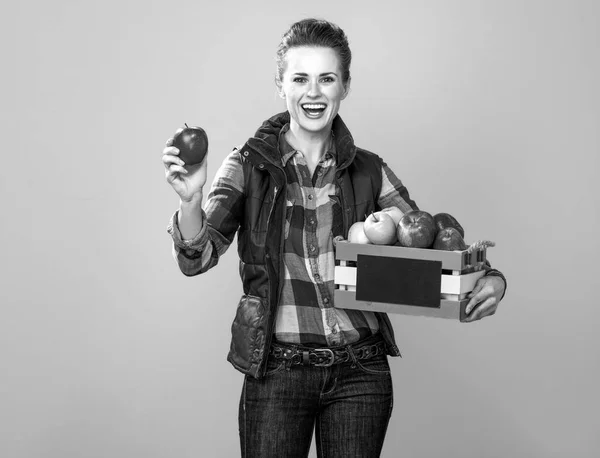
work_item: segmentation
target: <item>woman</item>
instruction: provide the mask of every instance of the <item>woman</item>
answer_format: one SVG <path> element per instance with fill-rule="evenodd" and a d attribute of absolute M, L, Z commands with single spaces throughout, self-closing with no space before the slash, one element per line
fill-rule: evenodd
<path fill-rule="evenodd" d="M 163 153 L 166 177 L 180 197 L 180 206 L 167 229 L 173 238 L 175 256 L 184 275 L 196 275 L 214 267 L 237 233 L 241 276 L 244 289 L 232 328 L 232 341 L 228 359 L 245 377 L 239 412 L 239 430 L 243 457 L 307 457 L 314 428 L 318 456 L 379 457 L 392 409 L 392 384 L 387 355 L 400 356 L 387 314 L 334 308 L 333 304 L 334 238 L 347 236 L 349 227 L 372 211 L 393 205 L 405 212 L 418 208 L 403 185 L 378 156 L 356 146 L 338 111 L 349 90 L 351 54 L 345 34 L 338 26 L 325 21 L 309 19 L 293 24 L 282 39 L 277 54 L 278 69 L 276 81 L 280 96 L 285 100 L 287 111 L 269 118 L 243 146 L 229 154 L 218 171 L 203 209 L 203 187 L 206 182 L 206 163 L 185 167 L 170 139 Z M 470 307 L 480 304 L 473 314 L 474 320 L 494 312 L 506 286 L 500 272 L 491 270 L 480 281 Z"/>

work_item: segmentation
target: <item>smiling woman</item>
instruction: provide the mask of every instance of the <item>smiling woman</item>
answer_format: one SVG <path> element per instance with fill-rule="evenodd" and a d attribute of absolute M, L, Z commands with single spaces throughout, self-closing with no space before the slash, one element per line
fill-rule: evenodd
<path fill-rule="evenodd" d="M 215 266 L 237 234 L 240 269 L 245 295 L 240 299 L 232 329 L 232 345 L 227 359 L 245 376 L 239 407 L 240 444 L 243 457 L 307 457 L 314 430 L 318 456 L 380 456 L 393 406 L 392 383 L 387 356 L 400 356 L 389 317 L 384 313 L 338 308 L 334 306 L 335 237 L 348 238 L 351 226 L 377 210 L 396 206 L 402 214 L 419 209 L 404 186 L 379 156 L 356 146 L 350 132 L 337 112 L 349 91 L 351 54 L 345 33 L 338 26 L 323 20 L 307 19 L 292 25 L 282 39 L 277 52 L 277 86 L 287 110 L 266 120 L 246 143 L 229 154 L 218 171 L 203 207 L 203 188 L 206 182 L 206 163 L 185 166 L 170 138 L 163 153 L 166 178 L 181 198 L 180 205 L 167 228 L 173 239 L 175 257 L 184 275 L 198 275 Z M 498 277 L 489 283 L 484 301 L 505 290 Z"/>

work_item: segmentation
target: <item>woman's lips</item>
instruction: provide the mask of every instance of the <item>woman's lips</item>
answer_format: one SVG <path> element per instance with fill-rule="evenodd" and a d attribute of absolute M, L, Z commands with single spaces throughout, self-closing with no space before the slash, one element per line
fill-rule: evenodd
<path fill-rule="evenodd" d="M 312 117 L 317 117 L 321 115 L 325 110 L 327 107 L 327 105 L 322 103 L 305 103 L 307 104 L 302 104 L 301 106 L 304 112 L 308 115 Z"/>

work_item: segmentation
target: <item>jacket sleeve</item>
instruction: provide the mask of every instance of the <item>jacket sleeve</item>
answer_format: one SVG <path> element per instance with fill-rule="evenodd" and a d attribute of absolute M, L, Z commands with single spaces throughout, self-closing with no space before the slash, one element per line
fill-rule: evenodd
<path fill-rule="evenodd" d="M 231 244 L 239 227 L 244 205 L 244 175 L 241 158 L 237 149 L 227 156 L 218 170 L 202 210 L 203 225 L 200 231 L 193 239 L 183 240 L 177 223 L 178 217 L 178 210 L 172 217 L 166 231 L 171 235 L 173 243 L 173 255 L 182 273 L 187 276 L 192 276 L 200 274 L 215 266 Z"/>
<path fill-rule="evenodd" d="M 378 198 L 378 204 L 381 209 L 393 206 L 398 207 L 404 213 L 413 210 L 419 210 L 417 204 L 411 199 L 408 191 L 401 181 L 386 164 L 386 163 L 382 161 L 382 181 L 380 194 Z"/>

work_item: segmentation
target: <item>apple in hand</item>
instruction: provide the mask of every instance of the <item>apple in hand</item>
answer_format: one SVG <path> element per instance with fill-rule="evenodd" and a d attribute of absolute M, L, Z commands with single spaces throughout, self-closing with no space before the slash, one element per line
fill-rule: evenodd
<path fill-rule="evenodd" d="M 436 237 L 433 245 L 433 249 L 440 250 L 445 250 L 449 251 L 458 250 L 462 251 L 467 249 L 467 246 L 462 236 L 458 230 L 453 227 L 448 227 L 439 231 Z"/>
<path fill-rule="evenodd" d="M 438 213 L 434 215 L 434 220 L 436 224 L 438 231 L 442 231 L 444 229 L 451 227 L 457 229 L 463 239 L 464 237 L 464 229 L 456 219 L 451 215 L 447 213 Z"/>
<path fill-rule="evenodd" d="M 354 243 L 367 244 L 371 243 L 367 237 L 364 231 L 364 221 L 360 221 L 354 223 L 350 228 L 348 234 L 348 242 Z"/>
<path fill-rule="evenodd" d="M 420 248 L 430 248 L 434 241 L 437 233 L 437 230 L 433 216 L 425 211 L 413 210 L 404 214 L 398 225 L 397 234 L 398 240 L 400 245 L 405 247 Z"/>
<path fill-rule="evenodd" d="M 392 217 L 387 212 L 379 211 L 370 214 L 364 222 L 364 231 L 367 237 L 373 244 L 380 245 L 391 245 L 395 243 L 397 235 L 396 234 L 396 225 Z"/>
<path fill-rule="evenodd" d="M 185 165 L 193 165 L 201 163 L 205 158 L 208 148 L 208 140 L 206 132 L 201 127 L 190 127 L 185 123 L 186 127 L 176 133 L 173 138 L 172 146 L 173 146 L 179 149 L 179 158 L 184 161 Z"/>
<path fill-rule="evenodd" d="M 400 209 L 400 208 L 394 206 L 390 206 L 383 209 L 381 211 L 386 213 L 390 216 L 391 216 L 394 221 L 395 225 L 399 225 L 398 224 L 403 215 L 403 213 Z"/>

